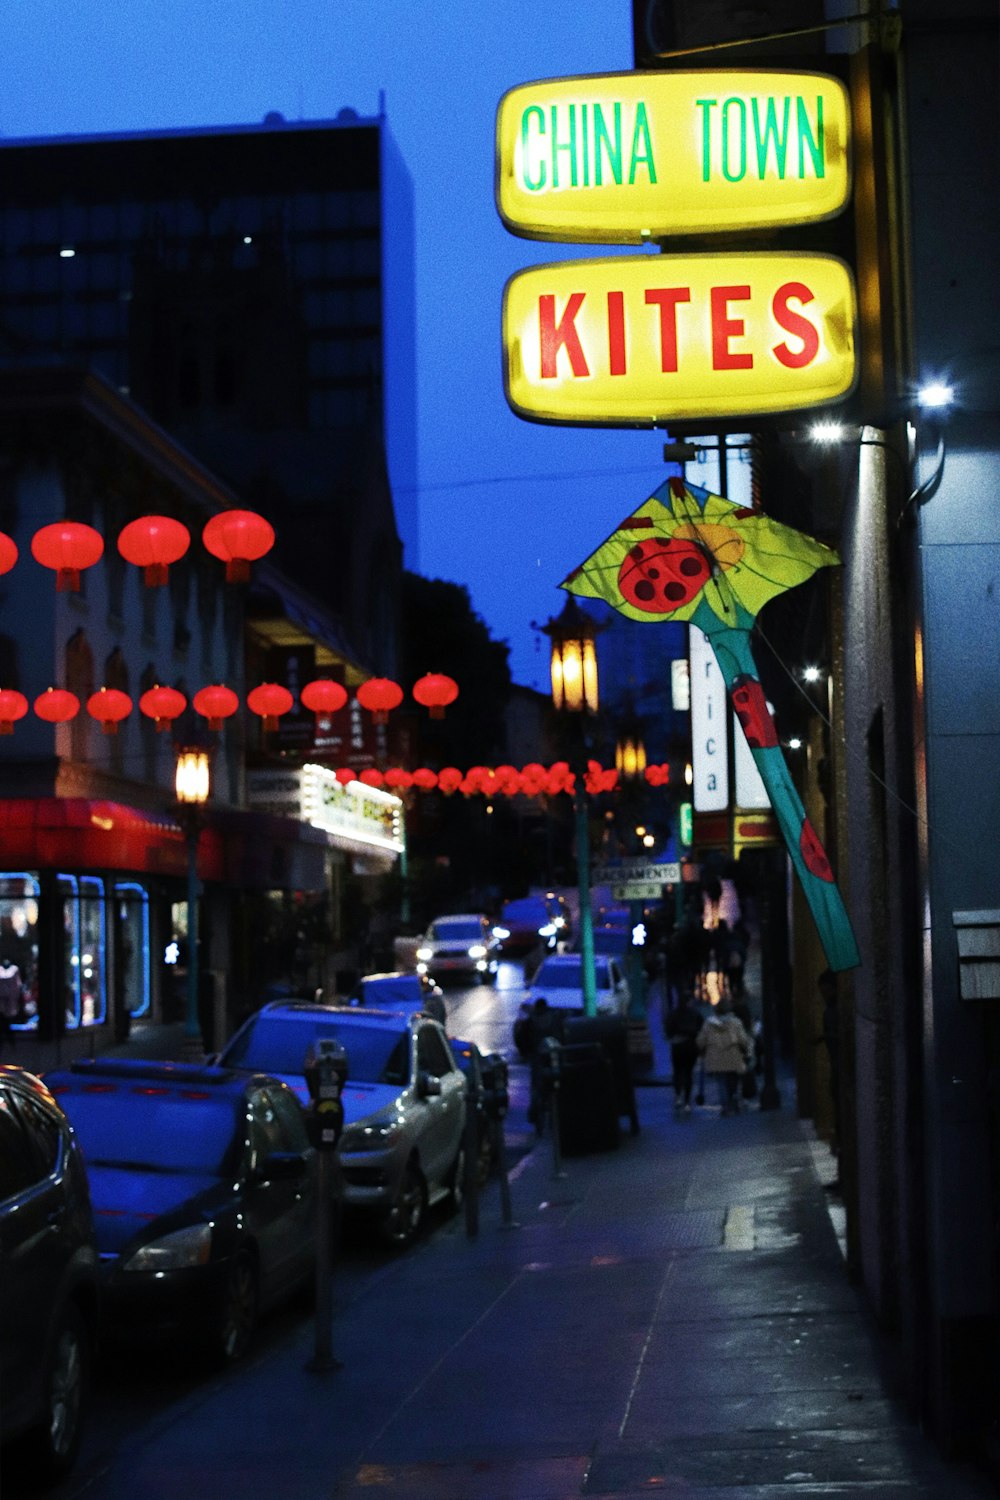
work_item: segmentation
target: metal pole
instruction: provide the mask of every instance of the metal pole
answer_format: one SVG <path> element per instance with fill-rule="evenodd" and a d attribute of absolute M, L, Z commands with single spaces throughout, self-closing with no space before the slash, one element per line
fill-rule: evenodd
<path fill-rule="evenodd" d="M 198 906 L 199 886 L 197 868 L 197 856 L 199 831 L 197 822 L 192 814 L 187 831 L 188 853 L 187 907 L 188 911 L 188 952 L 187 997 L 185 1023 L 185 1040 L 191 1043 L 200 1042 L 201 1036 L 198 1007 L 199 972 L 198 949 Z"/>
<path fill-rule="evenodd" d="M 575 799 L 578 890 L 579 896 L 580 945 L 584 1012 L 589 1017 L 597 1016 L 596 984 L 592 910 L 590 884 L 589 829 L 587 794 L 583 779 L 584 773 L 581 769 L 577 774 Z"/>

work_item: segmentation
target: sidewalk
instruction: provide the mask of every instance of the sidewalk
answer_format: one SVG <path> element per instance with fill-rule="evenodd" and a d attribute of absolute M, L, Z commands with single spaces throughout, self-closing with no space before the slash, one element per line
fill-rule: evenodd
<path fill-rule="evenodd" d="M 784 1108 L 723 1119 L 709 1106 L 676 1120 L 669 1088 L 639 1090 L 641 1132 L 607 1154 L 567 1159 L 558 1178 L 547 1138 L 517 1164 L 511 1186 L 516 1227 L 503 1228 L 497 1183 L 484 1195 L 479 1236 L 468 1240 L 462 1218 L 450 1220 L 406 1255 L 334 1271 L 334 1349 L 344 1368 L 330 1374 L 306 1373 L 315 1338 L 311 1321 L 248 1367 L 198 1392 L 133 1437 L 87 1485 L 87 1500 L 211 1500 L 226 1491 L 291 1500 L 564 1500 L 583 1495 L 635 1500 L 653 1493 L 702 1500 L 776 1500 L 780 1496 L 914 1496 L 921 1500 L 967 1500 L 996 1494 L 985 1478 L 942 1461 L 886 1391 L 868 1318 L 845 1273 L 816 1166 L 810 1128 L 795 1119 L 790 1081 L 781 1079 Z"/>

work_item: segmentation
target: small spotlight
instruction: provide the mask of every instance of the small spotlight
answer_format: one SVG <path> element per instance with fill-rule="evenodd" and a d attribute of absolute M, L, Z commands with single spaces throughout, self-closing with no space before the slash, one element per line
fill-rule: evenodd
<path fill-rule="evenodd" d="M 814 666 L 806 666 L 803 671 L 803 680 L 808 683 L 815 683 L 821 680 L 823 674 L 821 668 Z"/>
<path fill-rule="evenodd" d="M 253 240 L 251 235 L 245 235 L 243 238 L 244 245 L 248 245 L 252 244 Z"/>
<path fill-rule="evenodd" d="M 65 246 L 60 249 L 59 254 L 60 258 L 74 258 L 76 253 L 74 248 L 69 246 Z"/>
<path fill-rule="evenodd" d="M 942 409 L 951 405 L 954 398 L 954 388 L 945 382 L 931 382 L 917 390 L 917 396 L 918 404 L 925 409 Z"/>
<path fill-rule="evenodd" d="M 831 420 L 823 420 L 813 424 L 809 431 L 810 438 L 818 444 L 829 445 L 841 441 L 845 433 L 844 424 Z"/>
<path fill-rule="evenodd" d="M 792 737 L 787 742 L 788 748 L 792 750 L 799 750 L 802 746 L 802 742 L 800 738 L 796 737 Z"/>

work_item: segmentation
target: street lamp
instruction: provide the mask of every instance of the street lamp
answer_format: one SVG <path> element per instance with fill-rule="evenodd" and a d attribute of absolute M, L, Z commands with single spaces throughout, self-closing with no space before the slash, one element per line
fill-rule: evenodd
<path fill-rule="evenodd" d="M 186 1042 L 192 1050 L 198 1050 L 200 1031 L 198 1008 L 199 973 L 198 968 L 198 905 L 199 887 L 197 869 L 198 840 L 210 789 L 209 755 L 205 748 L 187 747 L 178 749 L 175 774 L 175 791 L 181 822 L 186 835 L 188 858 L 187 889 L 188 942 L 187 990 L 184 1033 Z"/>
<path fill-rule="evenodd" d="M 640 723 L 632 711 L 627 711 L 620 724 L 615 751 L 615 761 L 620 779 L 625 810 L 630 819 L 640 790 L 646 786 L 645 775 L 647 756 Z M 628 949 L 628 975 L 631 998 L 630 1016 L 644 1022 L 647 1016 L 645 977 L 641 951 L 633 942 Z M 628 902 L 630 931 L 634 931 L 643 919 L 644 901 L 632 899 Z M 641 846 L 649 850 L 654 844 L 656 839 L 643 827 L 636 826 L 634 831 L 635 851 Z"/>
<path fill-rule="evenodd" d="M 585 613 L 570 595 L 559 617 L 540 628 L 551 640 L 551 678 L 553 703 L 556 709 L 576 715 L 580 733 L 574 737 L 573 757 L 575 774 L 574 805 L 576 824 L 576 849 L 580 918 L 580 944 L 584 1014 L 591 1017 L 597 1014 L 593 926 L 590 887 L 590 862 L 587 794 L 585 781 L 586 763 L 585 721 L 587 715 L 594 715 L 598 707 L 598 676 L 594 641 L 603 626 Z"/>

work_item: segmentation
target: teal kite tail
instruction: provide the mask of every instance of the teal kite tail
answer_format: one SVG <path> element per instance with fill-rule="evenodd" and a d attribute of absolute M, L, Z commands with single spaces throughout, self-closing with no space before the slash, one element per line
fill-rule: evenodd
<path fill-rule="evenodd" d="M 758 677 L 747 631 L 731 630 L 710 638 L 737 715 L 744 729 L 754 759 L 765 786 L 791 860 L 814 920 L 829 967 L 838 972 L 858 966 L 860 957 L 850 921 L 826 853 L 806 813 L 778 742 L 776 730 Z"/>

